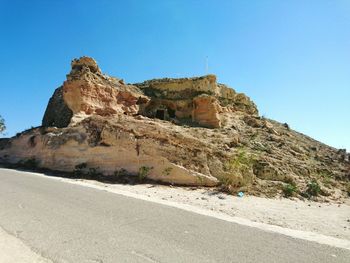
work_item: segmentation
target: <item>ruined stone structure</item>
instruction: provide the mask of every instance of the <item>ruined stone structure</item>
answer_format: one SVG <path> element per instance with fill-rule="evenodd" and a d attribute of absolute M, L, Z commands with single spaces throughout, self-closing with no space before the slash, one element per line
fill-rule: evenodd
<path fill-rule="evenodd" d="M 58 88 L 50 100 L 43 119 L 43 126 L 49 126 L 64 127 L 73 121 L 73 123 L 89 115 L 96 114 L 102 116 L 109 116 L 117 114 L 136 115 L 142 115 L 152 118 L 172 121 L 179 124 L 183 123 L 203 126 L 210 128 L 217 128 L 221 127 L 222 118 L 221 113 L 226 112 L 240 111 L 257 115 L 257 109 L 253 102 L 246 96 L 238 93 L 224 85 L 218 84 L 214 75 L 192 78 L 171 79 L 167 78 L 147 81 L 131 85 L 127 85 L 121 80 L 103 74 L 95 61 L 87 56 L 71 61 L 72 69 L 62 87 Z"/>
<path fill-rule="evenodd" d="M 181 121 L 185 121 L 195 123 L 208 128 L 216 128 L 221 127 L 221 118 L 220 114 L 224 112 L 242 111 L 251 114 L 258 114 L 256 106 L 248 97 L 243 94 L 238 94 L 232 89 L 222 84 L 218 84 L 215 75 L 208 75 L 204 77 L 172 79 L 166 78 L 146 81 L 142 83 L 134 84 L 142 90 L 147 96 L 151 98 L 149 103 L 147 104 L 143 113 L 145 116 L 166 119 L 177 119 Z"/>

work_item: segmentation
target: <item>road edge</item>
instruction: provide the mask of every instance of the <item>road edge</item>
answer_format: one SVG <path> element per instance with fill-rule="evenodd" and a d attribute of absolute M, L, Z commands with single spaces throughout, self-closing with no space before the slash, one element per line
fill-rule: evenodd
<path fill-rule="evenodd" d="M 128 197 L 142 200 L 156 203 L 180 209 L 202 215 L 207 216 L 234 223 L 250 227 L 257 228 L 264 231 L 277 233 L 294 238 L 314 242 L 325 245 L 350 250 L 350 240 L 341 239 L 329 236 L 307 231 L 296 230 L 279 226 L 266 224 L 266 223 L 255 222 L 248 219 L 232 216 L 222 213 L 205 209 L 190 205 L 159 199 L 122 190 L 112 189 L 94 184 L 87 181 L 63 178 L 64 177 L 52 177 L 39 173 L 23 171 L 19 171 L 22 173 L 26 173 L 44 178 L 55 180 L 67 183 L 91 188 L 125 196 Z M 3 169 L 19 172 L 15 170 L 4 168 Z"/>

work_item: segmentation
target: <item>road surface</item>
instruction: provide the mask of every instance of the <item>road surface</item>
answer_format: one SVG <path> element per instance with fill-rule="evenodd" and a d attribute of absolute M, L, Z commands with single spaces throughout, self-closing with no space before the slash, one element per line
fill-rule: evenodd
<path fill-rule="evenodd" d="M 128 197 L 104 191 L 68 183 L 14 170 L 0 169 L 0 228 L 9 235 L 16 238 L 37 255 L 52 262 L 104 262 L 202 262 L 257 262 L 261 263 L 266 262 L 350 262 L 350 251 L 290 237 L 245 226 L 155 203 Z"/>

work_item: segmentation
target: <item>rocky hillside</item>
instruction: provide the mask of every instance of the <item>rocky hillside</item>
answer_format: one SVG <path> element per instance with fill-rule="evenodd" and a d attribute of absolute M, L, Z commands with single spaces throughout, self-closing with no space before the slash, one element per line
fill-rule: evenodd
<path fill-rule="evenodd" d="M 147 179 L 173 184 L 186 185 L 216 186 L 222 190 L 234 193 L 241 191 L 255 195 L 272 197 L 280 195 L 323 200 L 333 200 L 347 198 L 350 190 L 350 155 L 344 150 L 339 150 L 323 144 L 293 130 L 286 124 L 282 124 L 259 116 L 256 105 L 245 95 L 217 82 L 216 77 L 212 75 L 194 78 L 168 79 L 157 79 L 134 84 L 126 84 L 123 80 L 104 75 L 93 58 L 83 57 L 72 61 L 72 69 L 63 85 L 56 90 L 50 100 L 43 118 L 42 126 L 24 132 L 10 139 L 0 141 L 0 162 L 6 163 L 26 165 L 79 174 L 87 173 L 91 175 L 102 174 L 115 178 L 122 176 L 134 176 L 140 180 Z"/>

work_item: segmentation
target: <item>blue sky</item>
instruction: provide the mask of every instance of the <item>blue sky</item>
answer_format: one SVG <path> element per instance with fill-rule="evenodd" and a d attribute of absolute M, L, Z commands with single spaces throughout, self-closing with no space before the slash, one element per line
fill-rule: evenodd
<path fill-rule="evenodd" d="M 230 1 L 226 0 L 182 0 L 86 1 L 54 1 L 0 0 L 0 113 L 5 119 L 8 127 L 7 136 L 11 136 L 24 129 L 40 125 L 47 103 L 55 88 L 61 85 L 70 69 L 70 60 L 83 55 L 94 56 L 105 73 L 122 78 L 127 82 L 139 82 L 150 78 L 196 76 L 205 74 L 205 57 L 209 59 L 209 72 L 217 75 L 220 81 L 251 97 L 257 104 L 261 115 L 287 123 L 294 129 L 335 147 L 350 149 L 350 1 L 346 0 L 255 0 Z"/>

